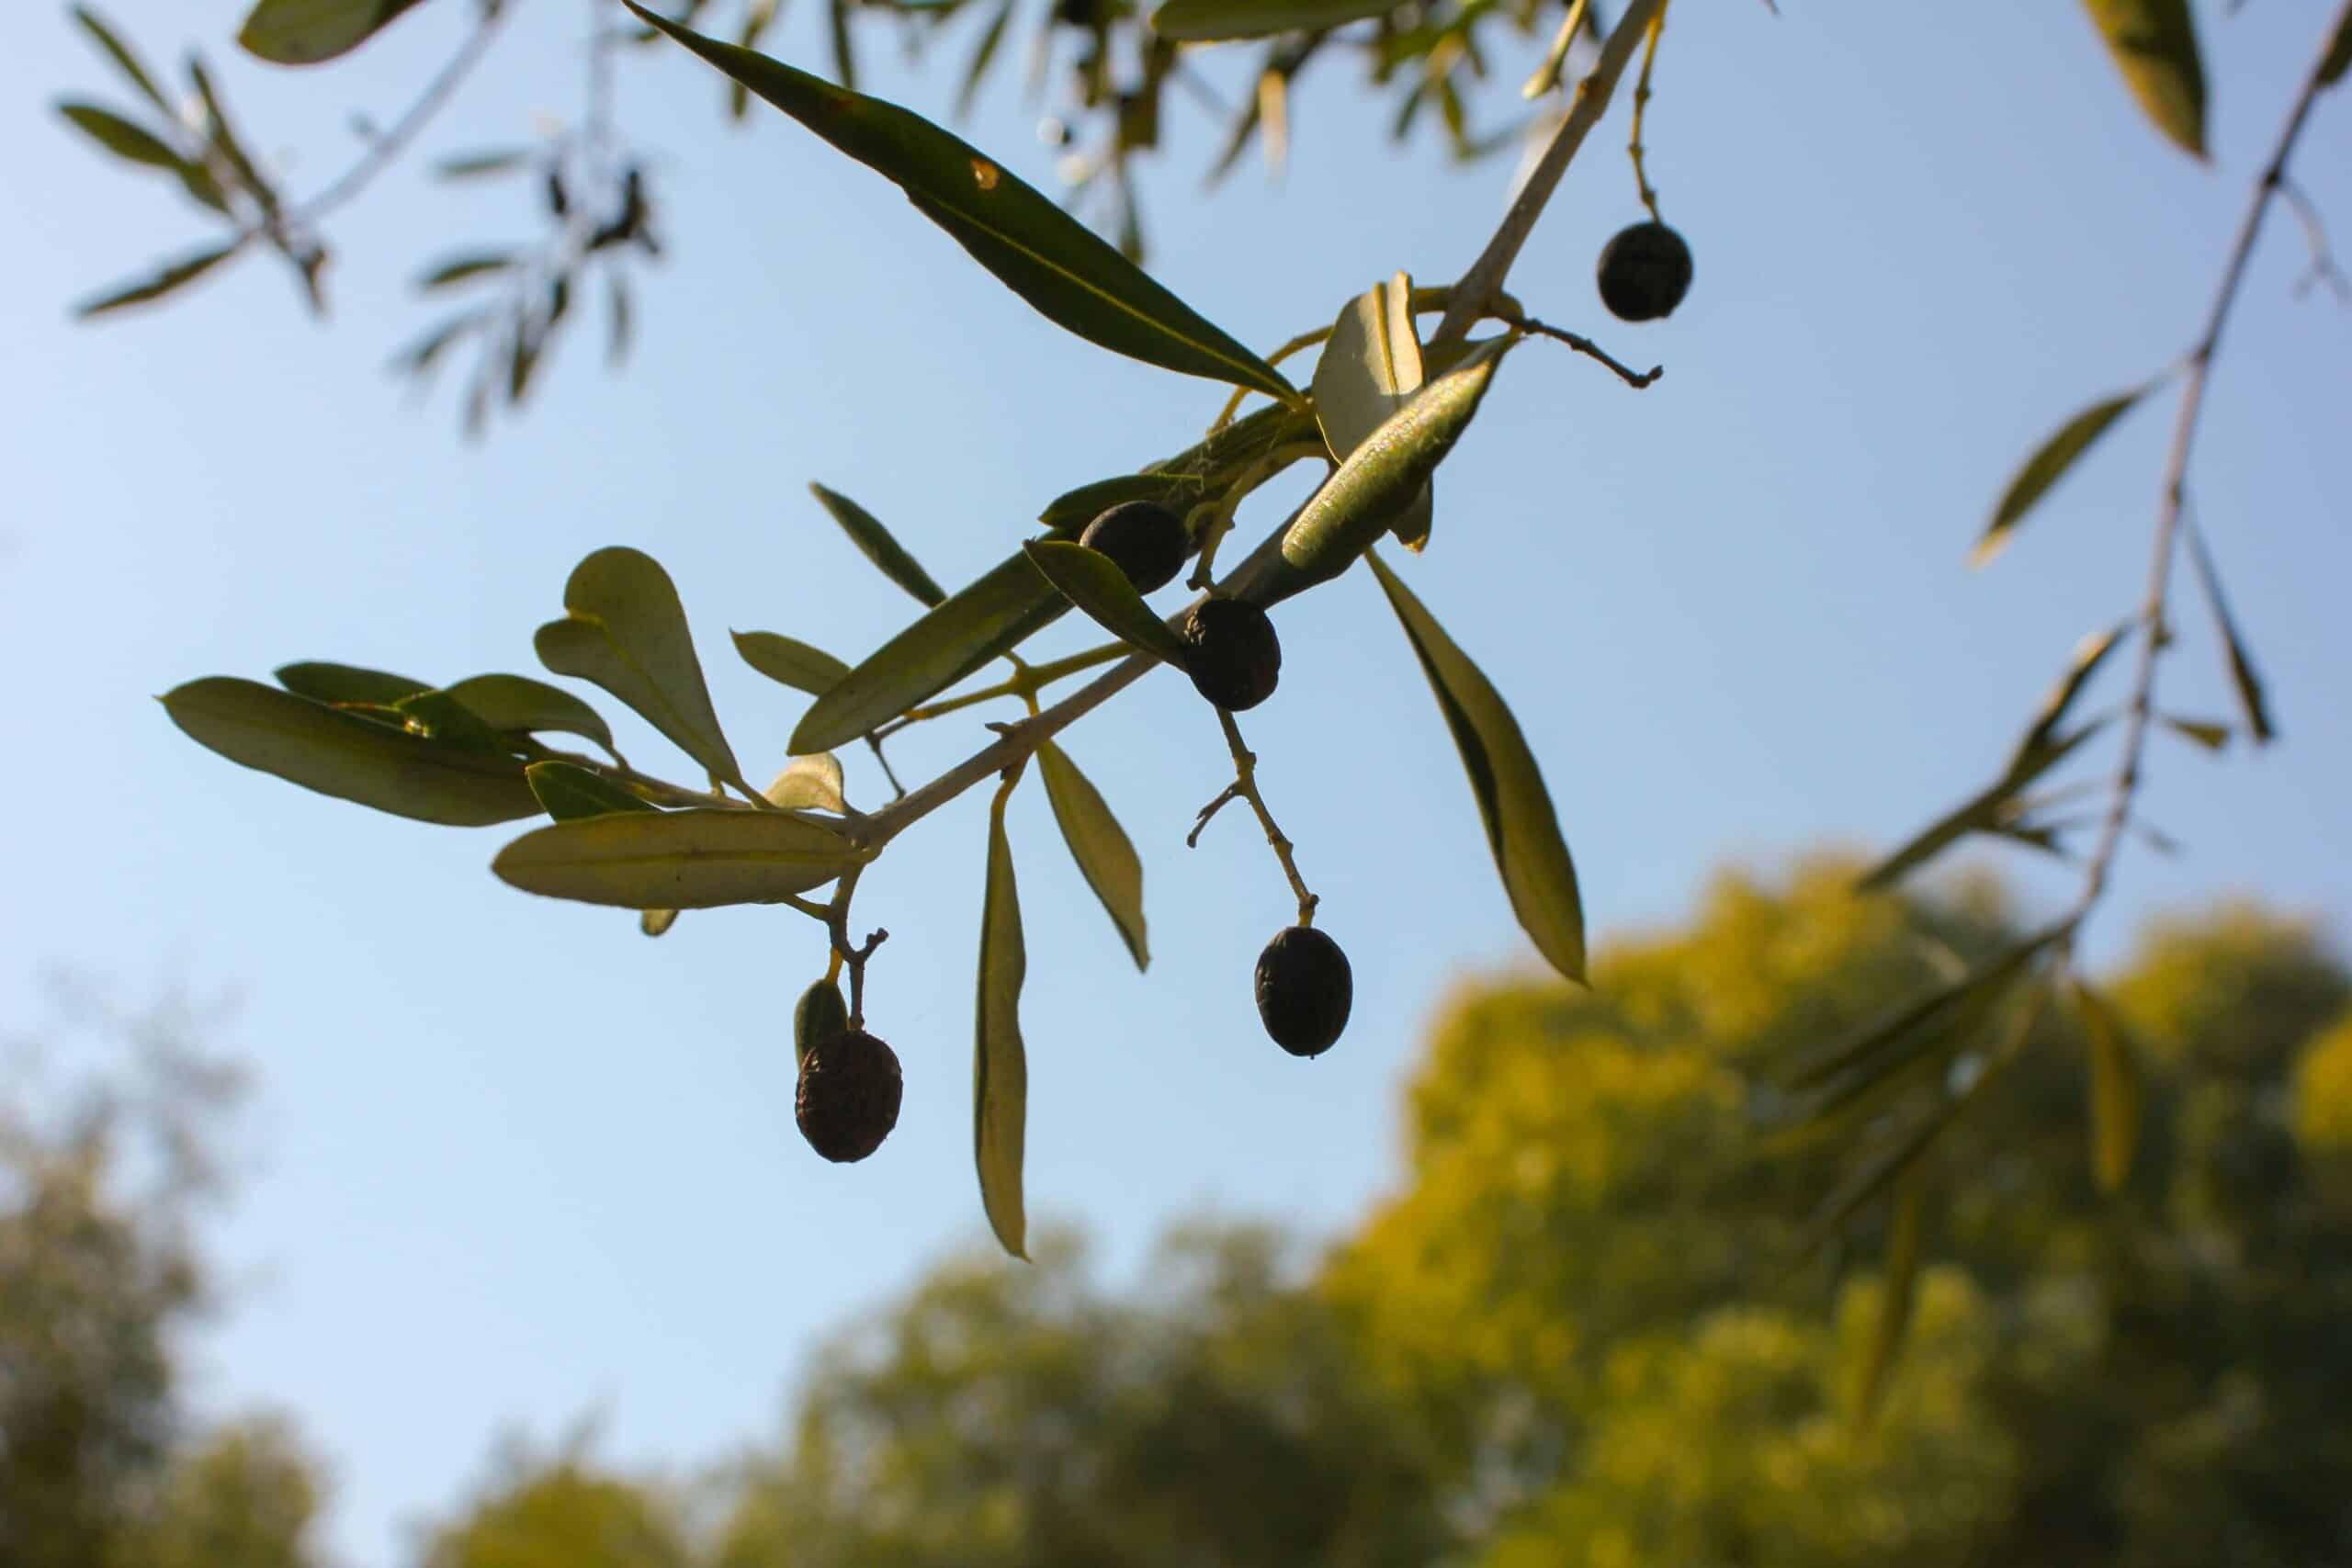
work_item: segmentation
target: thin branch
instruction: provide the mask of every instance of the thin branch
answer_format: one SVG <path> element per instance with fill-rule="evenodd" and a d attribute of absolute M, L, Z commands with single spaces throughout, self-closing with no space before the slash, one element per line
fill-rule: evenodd
<path fill-rule="evenodd" d="M 1461 340 L 1502 288 L 1512 265 L 1577 152 L 1603 114 L 1635 48 L 1666 0 L 1632 0 L 1602 46 L 1593 70 L 1579 82 L 1566 117 L 1485 250 L 1457 283 L 1443 318 L 1429 346 L 1434 349 Z"/>
<path fill-rule="evenodd" d="M 2155 663 L 2167 640 L 2165 635 L 2172 568 L 2177 550 L 2188 478 L 2211 370 L 2272 197 L 2286 186 L 2286 168 L 2323 83 L 2322 73 L 2331 41 L 2352 23 L 2352 0 L 2346 0 L 2285 122 L 2273 154 L 2256 180 L 2201 334 L 2187 358 L 2181 397 L 2163 476 L 2146 592 L 2139 616 L 2144 625 L 2109 805 L 2098 843 L 2089 858 L 2074 917 L 2078 922 L 2105 894 L 2119 849 L 2132 821 L 2154 705 Z"/>
<path fill-rule="evenodd" d="M 1232 713 L 1221 707 L 1216 710 L 1236 769 L 1235 782 L 1203 811 L 1186 844 L 1194 845 L 1201 830 L 1220 807 L 1233 798 L 1246 799 L 1256 816 L 1297 900 L 1298 925 L 1309 926 L 1320 899 L 1308 890 L 1295 864 L 1293 842 L 1283 833 L 1272 818 L 1255 780 L 1256 757 L 1247 747 Z"/>
<path fill-rule="evenodd" d="M 1599 361 L 1617 375 L 1632 389 L 1646 389 L 1663 375 L 1663 366 L 1655 366 L 1646 372 L 1636 373 L 1588 338 L 1530 318 L 1521 317 L 1511 323 L 1524 331 L 1564 343 L 1572 348 Z"/>
<path fill-rule="evenodd" d="M 1652 96 L 1652 73 L 1667 12 L 1666 0 L 1662 0 L 1659 9 L 1648 30 L 1642 66 L 1632 98 L 1632 124 L 1628 149 L 1635 176 L 1639 197 L 1653 221 L 1663 222 L 1655 191 L 1646 179 L 1643 134 L 1646 106 Z"/>
<path fill-rule="evenodd" d="M 2324 282 L 2341 303 L 2352 304 L 2352 282 L 2335 262 L 2322 217 L 2305 194 L 2282 174 L 2278 191 L 2302 225 L 2311 255 L 2309 267 L 2293 287 L 2293 293 L 2299 298 L 2316 285 Z"/>
<path fill-rule="evenodd" d="M 350 201 L 393 163 L 447 101 L 483 56 L 497 31 L 520 1 L 505 0 L 484 12 L 469 35 L 417 98 L 389 129 L 372 141 L 366 153 L 339 177 L 298 207 L 295 214 L 303 223 L 314 223 L 330 211 Z"/>

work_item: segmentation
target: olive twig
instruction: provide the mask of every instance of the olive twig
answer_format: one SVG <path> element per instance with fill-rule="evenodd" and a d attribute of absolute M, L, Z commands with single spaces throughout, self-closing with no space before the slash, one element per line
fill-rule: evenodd
<path fill-rule="evenodd" d="M 1601 348 L 1591 340 L 1575 333 L 1525 316 L 1514 317 L 1499 317 L 1523 332 L 1562 342 L 1569 347 L 1600 362 L 1634 389 L 1645 389 L 1663 376 L 1664 366 L 1654 366 L 1649 371 L 1637 373 Z"/>
<path fill-rule="evenodd" d="M 1246 800 L 1256 815 L 1297 900 L 1298 925 L 1310 927 L 1319 898 L 1308 889 L 1295 864 L 1293 842 L 1283 835 L 1274 820 L 1255 781 L 1256 756 L 1247 747 L 1231 712 L 1218 707 L 1217 714 L 1229 747 L 1236 770 L 1236 779 L 1203 809 L 1186 840 L 1188 847 L 1195 847 L 1201 832 L 1217 811 L 1235 798 Z"/>
<path fill-rule="evenodd" d="M 1632 97 L 1632 123 L 1628 149 L 1635 175 L 1639 197 L 1654 222 L 1663 222 L 1655 191 L 1646 179 L 1642 135 L 1646 104 L 1652 96 L 1651 85 L 1652 71 L 1667 13 L 1666 0 L 1662 0 L 1647 31 L 1643 62 Z"/>
<path fill-rule="evenodd" d="M 832 900 L 821 909 L 828 925 L 833 962 L 827 977 L 833 978 L 844 964 L 850 976 L 849 1023 L 853 1030 L 864 1028 L 863 990 L 865 965 L 872 953 L 889 937 L 887 930 L 876 928 L 861 946 L 852 947 L 848 934 L 848 914 L 857 881 L 864 868 L 861 864 L 844 873 L 838 882 Z"/>
<path fill-rule="evenodd" d="M 1197 591 L 1206 591 L 1214 581 L 1215 560 L 1218 547 L 1232 526 L 1235 513 L 1250 494 L 1295 462 L 1313 457 L 1328 457 L 1328 450 L 1320 439 L 1276 447 L 1245 468 L 1218 498 L 1199 503 L 1184 518 L 1188 534 L 1193 531 L 1193 518 L 1202 516 L 1199 554 L 1186 585 Z"/>

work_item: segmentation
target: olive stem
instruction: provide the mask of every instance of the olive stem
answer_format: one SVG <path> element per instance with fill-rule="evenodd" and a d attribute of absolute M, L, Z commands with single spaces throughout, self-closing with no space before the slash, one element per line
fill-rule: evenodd
<path fill-rule="evenodd" d="M 1205 592 L 1214 582 L 1215 559 L 1219 546 L 1233 525 L 1234 514 L 1249 495 L 1295 462 L 1313 457 L 1328 457 L 1327 448 L 1319 438 L 1312 442 L 1301 442 L 1275 448 L 1242 471 L 1222 496 L 1196 506 L 1186 515 L 1185 525 L 1190 534 L 1193 516 L 1207 513 L 1206 522 L 1203 525 L 1198 557 L 1185 586 Z"/>
<path fill-rule="evenodd" d="M 1652 72 L 1669 0 L 1662 0 L 1648 29 L 1643 63 L 1632 98 L 1632 124 L 1628 149 L 1635 175 L 1639 197 L 1654 222 L 1662 222 L 1656 192 L 1646 179 L 1642 135 L 1646 106 L 1651 96 Z"/>
<path fill-rule="evenodd" d="M 1216 711 L 1235 763 L 1236 779 L 1202 809 L 1186 841 L 1188 847 L 1195 847 L 1201 833 L 1214 815 L 1227 804 L 1237 798 L 1246 800 L 1256 815 L 1297 900 L 1298 926 L 1310 927 L 1319 898 L 1308 890 L 1295 864 L 1293 842 L 1283 835 L 1274 820 L 1255 781 L 1256 756 L 1248 748 L 1230 711 L 1219 706 Z"/>
<path fill-rule="evenodd" d="M 1521 331 L 1561 342 L 1575 350 L 1595 359 L 1615 373 L 1631 388 L 1643 390 L 1663 376 L 1663 366 L 1654 366 L 1648 372 L 1636 373 L 1589 339 L 1579 334 L 1523 316 L 1514 318 L 1501 316 Z"/>
<path fill-rule="evenodd" d="M 1588 0 L 1571 0 L 1566 16 L 1543 63 L 1521 89 L 1522 97 L 1531 100 L 1543 96 L 1560 85 L 1562 71 L 1576 38 L 1585 26 L 1588 11 Z"/>
<path fill-rule="evenodd" d="M 854 1030 L 864 1027 L 863 993 L 865 965 L 873 952 L 888 939 L 888 930 L 876 928 L 862 946 L 852 947 L 848 935 L 848 916 L 856 884 L 865 867 L 860 864 L 844 873 L 838 882 L 832 900 L 821 909 L 829 929 L 832 958 L 828 978 L 837 975 L 841 966 L 846 964 L 850 978 L 849 1026 Z"/>

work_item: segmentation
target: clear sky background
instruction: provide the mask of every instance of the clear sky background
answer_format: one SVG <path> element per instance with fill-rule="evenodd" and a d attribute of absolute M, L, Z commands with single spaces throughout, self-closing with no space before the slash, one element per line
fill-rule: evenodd
<path fill-rule="evenodd" d="M 533 234 L 519 193 L 453 190 L 404 169 L 334 222 L 335 319 L 316 328 L 264 257 L 145 317 L 76 327 L 68 302 L 200 237 L 170 195 L 91 154 L 48 110 L 56 94 L 119 95 L 58 7 L 34 7 L 0 53 L 0 209 L 9 308 L 0 317 L 0 654 L 11 674 L 0 1014 L 35 1019 L 44 965 L 69 964 L 139 995 L 174 980 L 244 997 L 233 1042 L 260 1073 L 242 1202 L 221 1231 L 232 1310 L 198 1348 L 203 1407 L 288 1405 L 338 1466 L 333 1540 L 354 1565 L 397 1562 L 403 1521 L 454 1500 L 503 1424 L 548 1432 L 595 1408 L 617 1459 L 698 1463 L 773 1429 L 812 1340 L 983 1233 L 969 1156 L 970 1009 L 987 792 L 929 818 L 864 881 L 859 921 L 888 926 L 868 1010 L 909 1074 L 904 1119 L 871 1162 L 826 1167 L 791 1126 L 790 1001 L 823 963 L 820 933 L 783 910 L 691 915 L 657 944 L 621 914 L 526 899 L 484 869 L 505 832 L 439 829 L 374 815 L 232 767 L 183 739 L 151 698 L 185 678 L 326 657 L 439 677 L 535 667 L 529 640 L 579 556 L 613 542 L 650 549 L 678 581 L 734 745 L 752 773 L 777 764 L 801 703 L 736 662 L 726 629 L 768 627 L 857 657 L 910 615 L 807 497 L 813 478 L 859 498 L 950 583 L 1000 559 L 1052 494 L 1183 446 L 1221 393 L 1094 350 L 1021 306 L 878 180 L 769 111 L 722 130 L 718 77 L 674 50 L 633 57 L 621 78 L 622 124 L 657 150 L 672 258 L 640 298 L 639 357 L 616 379 L 578 338 L 558 353 L 525 420 L 463 447 L 447 400 L 411 412 L 379 366 L 423 321 L 406 284 L 445 243 Z M 2139 593 L 2169 404 L 2137 413 L 2058 491 L 1998 565 L 1972 575 L 1965 550 L 2013 465 L 2076 407 L 2160 367 L 2194 336 L 2247 189 L 2323 23 L 2310 6 L 2204 6 L 2218 163 L 2195 167 L 2144 125 L 2072 5 L 1720 5 L 1677 10 L 1653 105 L 1653 177 L 1698 258 L 1695 288 L 1670 323 L 1627 329 L 1598 308 L 1592 257 L 1636 209 L 1619 113 L 1577 164 L 1510 281 L 1532 309 L 1668 373 L 1639 395 L 1564 349 L 1520 351 L 1442 478 L 1435 546 L 1399 570 L 1510 697 L 1550 779 L 1600 939 L 1673 919 L 1726 858 L 1766 866 L 1827 838 L 1883 845 L 1983 783 L 2077 637 L 2124 614 Z M 1030 947 L 1030 1213 L 1089 1226 L 1120 1271 L 1170 1218 L 1205 1206 L 1337 1229 L 1397 1175 L 1398 1089 L 1447 984 L 1532 958 L 1495 881 L 1459 765 L 1409 652 L 1363 573 L 1285 608 L 1283 688 L 1247 725 L 1268 791 L 1357 976 L 1353 1026 L 1329 1056 L 1301 1065 L 1263 1039 L 1250 999 L 1253 955 L 1290 912 L 1278 870 L 1238 816 L 1186 853 L 1182 835 L 1229 770 L 1213 719 L 1177 676 L 1153 676 L 1069 739 L 1144 851 L 1154 965 L 1137 977 L 1028 785 L 1012 815 Z M 2347 888 L 2352 312 L 2290 294 L 2303 243 L 2278 213 L 2249 280 L 2198 457 L 2197 502 L 2274 694 L 2284 742 L 2218 763 L 2160 741 L 2150 807 L 2190 854 L 2128 859 L 2093 949 L 2111 955 L 2147 910 L 2240 887 L 2342 919 Z M 1502 206 L 1509 159 L 1464 170 L 1385 139 L 1388 108 L 1336 62 L 1301 87 L 1293 168 L 1278 186 L 1253 164 L 1202 200 L 1214 130 L 1185 107 L 1146 185 L 1156 275 L 1240 338 L 1270 347 L 1396 267 L 1443 281 L 1474 255 Z M 154 57 L 205 43 L 254 143 L 301 156 L 288 184 L 313 189 L 349 155 L 348 113 L 390 114 L 458 36 L 459 7 L 429 6 L 338 70 L 277 73 L 228 49 L 240 4 L 121 0 L 113 13 Z M 424 151 L 510 141 L 579 105 L 579 6 L 530 6 Z M 2300 180 L 2352 238 L 2352 98 L 2336 93 L 2307 134 Z M 1052 162 L 1008 73 L 965 133 L 1048 189 Z M 2205 618 L 2189 598 L 2165 697 L 2183 712 L 2230 712 Z M 938 111 L 961 46 L 910 75 L 876 37 L 874 90 Z M 950 721 L 897 749 L 905 771 L 944 765 L 981 735 Z M 792 6 L 771 48 L 821 60 L 818 8 Z M 1498 63 L 1487 117 L 1515 105 L 1518 61 Z M 2029 863 L 2023 886 L 2053 905 L 2070 878 Z M 664 747 L 601 697 L 645 759 Z"/>

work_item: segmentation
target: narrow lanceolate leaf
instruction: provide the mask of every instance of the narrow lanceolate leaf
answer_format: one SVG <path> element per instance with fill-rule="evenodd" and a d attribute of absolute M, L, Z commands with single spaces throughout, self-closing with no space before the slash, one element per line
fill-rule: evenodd
<path fill-rule="evenodd" d="M 779 634 L 754 631 L 730 633 L 740 656 L 754 670 L 778 682 L 813 695 L 820 695 L 850 672 L 850 667 L 836 658 L 811 646 Z"/>
<path fill-rule="evenodd" d="M 1163 38 L 1185 41 L 1205 41 L 1270 36 L 1280 33 L 1318 31 L 1385 15 L 1395 7 L 1397 0 L 1170 0 L 1151 15 L 1150 30 Z"/>
<path fill-rule="evenodd" d="M 59 114 L 105 150 L 124 160 L 178 174 L 187 164 L 177 151 L 145 128 L 98 106 L 68 100 L 57 106 Z"/>
<path fill-rule="evenodd" d="M 1581 983 L 1585 978 L 1585 935 L 1577 876 L 1543 776 L 1516 720 L 1490 682 L 1376 555 L 1365 556 L 1412 644 L 1463 758 L 1492 853 L 1515 914 L 1539 952 L 1561 975 Z"/>
<path fill-rule="evenodd" d="M 2333 85 L 2344 77 L 2347 70 L 2352 68 L 2352 13 L 2346 13 L 2339 24 L 2317 73 L 2317 80 L 2322 86 Z"/>
<path fill-rule="evenodd" d="M 709 808 L 659 812 L 617 812 L 544 827 L 509 843 L 493 860 L 492 872 L 514 886 L 540 895 L 637 910 L 699 908 L 776 902 L 815 888 L 871 858 L 843 837 L 810 820 L 781 811 Z"/>
<path fill-rule="evenodd" d="M 1345 570 L 1408 509 L 1473 419 L 1500 361 L 1504 340 L 1498 339 L 1453 370 L 1430 382 L 1353 449 L 1283 533 L 1280 551 L 1284 572 L 1263 592 L 1250 595 L 1261 604 L 1270 604 Z"/>
<path fill-rule="evenodd" d="M 2143 111 L 2166 137 L 2195 157 L 2205 157 L 2205 78 L 2188 0 L 2085 0 L 2086 7 Z"/>
<path fill-rule="evenodd" d="M 539 808 L 518 761 L 503 754 L 439 741 L 255 682 L 212 676 L 185 683 L 161 699 L 174 722 L 198 742 L 229 759 L 315 791 L 414 819 L 455 826 L 482 826 L 536 815 Z"/>
<path fill-rule="evenodd" d="M 1954 1032 L 1954 1026 L 1973 1024 L 1980 1012 L 2007 993 L 2030 965 L 2058 937 L 2056 928 L 2017 944 L 1973 968 L 1955 981 L 1896 1009 L 1793 1064 L 1786 1077 L 1790 1089 L 1813 1089 L 1858 1071 L 1876 1077 L 1911 1059 L 1921 1043 L 1934 1043 Z"/>
<path fill-rule="evenodd" d="M 422 291 L 431 293 L 469 279 L 508 270 L 514 265 L 514 258 L 511 253 L 471 253 L 447 259 L 422 276 L 415 286 Z"/>
<path fill-rule="evenodd" d="M 2048 739 L 2028 756 L 2023 750 L 2002 778 L 1928 827 L 1875 867 L 1858 886 L 1864 893 L 1885 889 L 1973 831 L 1990 830 L 2026 787 L 2048 773 L 2104 728 L 2104 721 L 2094 719 L 2063 737 Z"/>
<path fill-rule="evenodd" d="M 390 706 L 410 696 L 433 688 L 433 683 L 385 671 L 323 661 L 298 661 L 281 667 L 273 673 L 281 685 L 296 694 L 330 704 L 359 704 Z"/>
<path fill-rule="evenodd" d="M 2018 472 L 1996 506 L 1994 516 L 1972 553 L 1972 564 L 1981 568 L 2000 553 L 2025 515 L 2104 433 L 2139 400 L 2146 389 L 2143 387 L 2108 398 L 2077 413 L 2039 447 Z"/>
<path fill-rule="evenodd" d="M 441 159 L 433 165 L 433 173 L 438 178 L 447 181 L 459 181 L 491 176 L 520 171 L 531 165 L 536 159 L 533 150 L 526 148 L 507 148 L 452 156 Z"/>
<path fill-rule="evenodd" d="M 893 582 L 928 607 L 939 604 L 947 595 L 879 521 L 851 499 L 813 481 L 808 488 L 864 555 Z"/>
<path fill-rule="evenodd" d="M 2090 1053 L 2092 1161 L 2095 1175 L 2101 1191 L 2119 1191 L 2128 1178 L 2136 1150 L 2143 1097 L 2142 1085 L 2131 1042 L 2121 1021 L 2102 996 L 2086 985 L 2075 983 L 2073 995 L 2085 1026 Z"/>
<path fill-rule="evenodd" d="M 354 49 L 420 0 L 260 0 L 249 13 L 237 39 L 248 52 L 273 63 L 295 65 L 319 63 Z"/>
<path fill-rule="evenodd" d="M 1876 1416 L 1912 1319 L 1924 1224 L 1924 1181 L 1916 1168 L 1900 1184 L 1888 1235 L 1878 1314 L 1860 1386 L 1858 1413 L 1860 1423 L 1866 1427 Z"/>
<path fill-rule="evenodd" d="M 570 693 L 533 679 L 514 674 L 493 673 L 469 677 L 445 689 L 445 694 L 466 706 L 493 730 L 514 734 L 546 732 L 573 734 L 592 740 L 610 752 L 616 748 L 608 725 L 595 710 Z"/>
<path fill-rule="evenodd" d="M 670 577 L 652 558 L 632 548 L 615 547 L 594 552 L 581 562 L 567 582 L 564 598 L 569 615 L 540 626 L 534 643 L 541 661 L 555 672 L 592 681 L 630 706 L 715 776 L 750 791 L 714 713 L 681 604 Z"/>
<path fill-rule="evenodd" d="M 2245 716 L 2249 731 L 2257 745 L 2270 741 L 2276 733 L 2267 704 L 2264 688 L 2245 645 L 2220 583 L 2217 570 L 2200 530 L 2192 525 L 2187 530 L 2189 553 L 2223 643 L 2231 679 Z"/>
<path fill-rule="evenodd" d="M 618 784 L 592 771 L 569 762 L 547 761 L 529 764 L 525 771 L 530 788 L 548 816 L 560 822 L 624 812 L 650 812 L 657 809 Z"/>
<path fill-rule="evenodd" d="M 1410 304 L 1412 287 L 1410 276 L 1402 272 L 1357 298 L 1342 310 L 1316 368 L 1311 385 L 1319 425 L 1334 461 L 1342 461 L 1408 402 L 1423 383 L 1424 368 Z M 1406 547 L 1417 551 L 1425 546 L 1430 529 L 1432 499 L 1428 482 L 1389 527 Z"/>
<path fill-rule="evenodd" d="M 2162 716 L 2162 721 L 2168 729 L 2207 750 L 2216 752 L 2225 750 L 2233 733 L 2231 726 L 2216 721 L 2166 715 Z"/>
<path fill-rule="evenodd" d="M 639 922 L 641 932 L 649 938 L 657 938 L 665 934 L 674 924 L 680 913 L 678 909 L 650 909 L 640 912 Z"/>
<path fill-rule="evenodd" d="M 812 808 L 840 814 L 847 812 L 842 767 L 831 752 L 791 759 L 763 793 L 773 805 L 787 809 Z"/>
<path fill-rule="evenodd" d="M 1080 871 L 1117 928 L 1139 970 L 1148 969 L 1148 954 L 1142 892 L 1143 870 L 1134 846 L 1098 790 L 1061 749 L 1049 740 L 1041 744 L 1035 755 L 1056 820 Z"/>
<path fill-rule="evenodd" d="M 2089 634 L 2079 642 L 2072 654 L 2067 671 L 2049 693 L 2013 754 L 2009 768 L 2011 774 L 2036 762 L 2056 741 L 2058 728 L 2080 694 L 2109 654 L 2125 639 L 2133 624 L 2126 619 L 2102 633 Z"/>
<path fill-rule="evenodd" d="M 1165 368 L 1251 387 L 1285 400 L 1296 395 L 1287 381 L 1261 357 L 1204 319 L 1054 202 L 956 137 L 903 108 L 861 95 L 762 56 L 699 35 L 633 5 L 630 9 L 844 152 L 897 183 L 915 205 L 1041 313 L 1079 335 L 1107 348 Z"/>
<path fill-rule="evenodd" d="M 188 285 L 241 249 L 242 240 L 194 253 L 147 276 L 117 287 L 75 307 L 76 316 L 88 319 L 163 298 Z"/>
<path fill-rule="evenodd" d="M 1018 1004 L 1025 976 L 1025 954 L 1013 864 L 1003 824 L 1009 786 L 999 791 L 991 808 L 978 980 L 974 1095 L 975 1159 L 984 1208 L 998 1240 L 1012 1256 L 1025 1258 L 1025 1223 L 1023 1186 L 1026 1093 L 1025 1049 L 1019 1027 Z"/>
<path fill-rule="evenodd" d="M 787 744 L 796 755 L 831 750 L 854 740 L 951 685 L 1058 618 L 1070 605 L 1024 554 L 1017 553 L 902 630 L 820 695 L 800 720 Z"/>
<path fill-rule="evenodd" d="M 107 56 L 128 81 L 134 85 L 150 103 L 167 117 L 175 117 L 177 111 L 159 88 L 150 73 L 115 32 L 89 8 L 77 6 L 71 12 L 75 20 Z"/>
<path fill-rule="evenodd" d="M 1054 499 L 1040 514 L 1038 521 L 1049 529 L 1080 530 L 1104 511 L 1131 501 L 1148 500 L 1180 510 L 1204 498 L 1204 483 L 1195 476 L 1163 473 L 1137 473 L 1113 477 L 1079 487 Z"/>
<path fill-rule="evenodd" d="M 1182 641 L 1148 605 L 1117 565 L 1101 552 L 1072 541 L 1031 541 L 1023 547 L 1030 560 L 1064 597 L 1127 644 L 1181 667 L 1188 653 Z"/>
<path fill-rule="evenodd" d="M 205 114 L 204 132 L 210 151 L 231 170 L 237 184 L 256 201 L 266 214 L 276 214 L 279 205 L 277 195 L 235 132 L 223 103 L 201 59 L 191 53 L 186 64 L 193 85 L 197 88 Z"/>

